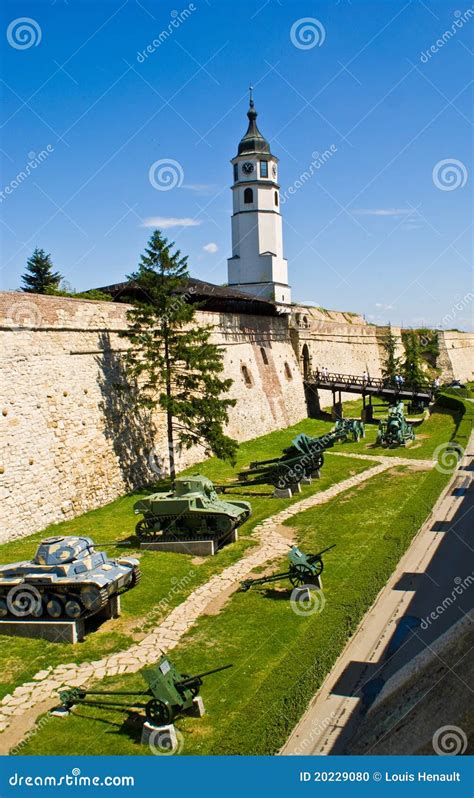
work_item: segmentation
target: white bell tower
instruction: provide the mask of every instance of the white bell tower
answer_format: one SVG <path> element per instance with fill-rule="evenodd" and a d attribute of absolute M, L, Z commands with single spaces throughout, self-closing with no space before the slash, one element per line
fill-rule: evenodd
<path fill-rule="evenodd" d="M 245 292 L 282 304 L 291 304 L 291 290 L 288 284 L 288 272 L 287 261 L 283 258 L 282 221 L 280 210 L 278 175 L 278 158 L 271 154 L 269 145 L 258 129 L 256 122 L 257 114 L 250 88 L 249 127 L 239 144 L 237 154 L 231 161 L 234 169 L 232 231 L 232 256 L 228 261 L 228 284 Z"/>

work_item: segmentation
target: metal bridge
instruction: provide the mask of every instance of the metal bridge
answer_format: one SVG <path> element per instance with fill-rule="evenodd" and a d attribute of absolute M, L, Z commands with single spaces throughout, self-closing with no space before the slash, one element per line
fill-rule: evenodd
<path fill-rule="evenodd" d="M 381 378 L 376 378 L 365 375 L 351 375 L 336 373 L 323 374 L 317 371 L 307 374 L 304 379 L 306 389 L 330 390 L 333 394 L 333 406 L 337 416 L 342 410 L 341 392 L 362 395 L 363 401 L 364 415 L 371 417 L 372 397 L 377 397 L 385 399 L 391 403 L 401 400 L 408 400 L 414 404 L 428 405 L 433 398 L 435 392 L 425 385 L 421 386 L 404 384 L 400 385 Z M 369 407 L 365 406 L 367 397 L 369 401 Z M 336 394 L 339 394 L 338 401 L 336 401 Z"/>

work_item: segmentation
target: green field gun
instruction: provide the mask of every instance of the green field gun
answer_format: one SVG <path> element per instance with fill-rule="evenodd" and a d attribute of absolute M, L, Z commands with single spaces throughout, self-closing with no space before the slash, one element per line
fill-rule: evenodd
<path fill-rule="evenodd" d="M 340 440 L 349 440 L 350 437 L 354 442 L 358 442 L 365 437 L 365 430 L 364 423 L 359 419 L 352 418 L 348 419 L 337 419 L 333 432 L 341 436 Z"/>
<path fill-rule="evenodd" d="M 315 554 L 306 554 L 297 546 L 292 546 L 288 554 L 289 564 L 288 571 L 258 578 L 245 580 L 241 582 L 241 590 L 245 592 L 254 586 L 277 582 L 283 579 L 288 579 L 293 587 L 297 587 L 308 584 L 317 584 L 317 581 L 322 572 L 324 567 L 322 555 L 334 548 L 336 543 Z"/>
<path fill-rule="evenodd" d="M 163 655 L 153 667 L 141 670 L 141 675 L 148 686 L 146 690 L 124 691 L 111 690 L 107 691 L 87 691 L 80 688 L 72 688 L 60 692 L 61 709 L 69 710 L 76 705 L 84 705 L 108 709 L 128 711 L 135 709 L 144 709 L 147 721 L 154 725 L 159 726 L 171 723 L 178 714 L 188 711 L 193 707 L 193 703 L 206 676 L 231 668 L 231 664 L 219 667 L 196 675 L 182 674 L 166 655 Z M 100 696 L 110 696 L 134 698 L 130 701 L 102 701 Z M 149 701 L 143 702 L 145 697 L 149 697 Z M 88 700 L 90 696 L 99 698 Z"/>
<path fill-rule="evenodd" d="M 300 434 L 293 439 L 290 446 L 284 449 L 282 455 L 268 460 L 251 462 L 249 466 L 238 474 L 238 482 L 224 486 L 220 488 L 266 484 L 271 484 L 278 489 L 290 488 L 305 478 L 309 478 L 314 475 L 318 476 L 324 461 L 324 451 L 334 445 L 341 437 L 338 433 L 331 432 L 323 436 L 313 438 L 304 433 Z"/>
<path fill-rule="evenodd" d="M 415 437 L 413 426 L 406 421 L 404 414 L 404 406 L 402 401 L 389 408 L 387 419 L 380 421 L 377 436 L 377 444 L 387 447 L 405 446 L 407 442 L 413 441 Z"/>

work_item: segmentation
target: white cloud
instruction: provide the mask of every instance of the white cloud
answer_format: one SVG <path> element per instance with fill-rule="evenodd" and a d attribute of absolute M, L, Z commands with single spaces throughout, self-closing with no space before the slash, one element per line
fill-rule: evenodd
<path fill-rule="evenodd" d="M 416 209 L 408 208 L 381 208 L 377 209 L 358 209 L 351 212 L 355 215 L 366 216 L 377 216 L 381 217 L 390 216 L 395 216 L 412 215 Z"/>
<path fill-rule="evenodd" d="M 188 227 L 199 226 L 203 221 L 187 217 L 182 218 L 172 217 L 148 217 L 143 220 L 141 227 L 163 229 L 168 229 L 176 227 Z"/>
<path fill-rule="evenodd" d="M 390 310 L 394 309 L 394 306 L 390 304 L 379 303 L 375 303 L 375 307 L 385 310 Z"/>
<path fill-rule="evenodd" d="M 206 252 L 211 253 L 215 253 L 218 251 L 218 247 L 216 243 L 212 242 L 209 243 L 203 246 L 203 250 Z"/>
<path fill-rule="evenodd" d="M 207 195 L 215 193 L 218 187 L 212 184 L 188 184 L 184 183 L 182 187 L 186 189 L 202 195 Z"/>

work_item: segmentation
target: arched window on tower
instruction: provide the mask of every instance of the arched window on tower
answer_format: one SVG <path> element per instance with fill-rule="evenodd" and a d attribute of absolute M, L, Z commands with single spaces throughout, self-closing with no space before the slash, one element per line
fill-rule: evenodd
<path fill-rule="evenodd" d="M 246 188 L 244 192 L 244 203 L 247 204 L 252 204 L 253 202 L 253 189 L 251 188 Z"/>
<path fill-rule="evenodd" d="M 278 192 L 276 191 L 275 190 L 274 195 L 275 206 L 278 206 Z"/>

